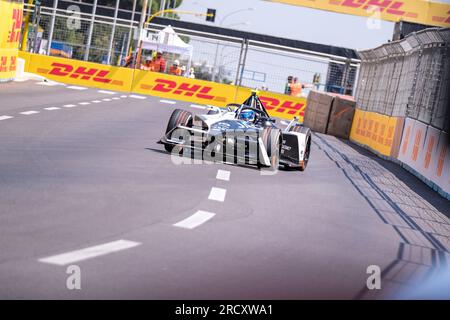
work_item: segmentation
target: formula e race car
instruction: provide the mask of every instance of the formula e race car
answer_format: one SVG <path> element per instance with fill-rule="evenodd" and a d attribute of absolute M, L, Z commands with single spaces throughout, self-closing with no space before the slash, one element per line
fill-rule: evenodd
<path fill-rule="evenodd" d="M 283 131 L 275 125 L 276 120 L 269 116 L 257 94 L 253 92 L 249 98 L 241 104 L 230 104 L 223 108 L 209 106 L 207 114 L 198 115 L 179 109 L 174 110 L 169 120 L 165 134 L 158 143 L 164 144 L 166 151 L 185 156 L 188 154 L 196 159 L 201 156 L 203 160 L 217 161 L 247 165 L 255 165 L 259 168 L 267 168 L 271 170 L 277 170 L 280 164 L 289 167 L 295 167 L 303 171 L 307 166 L 310 154 L 311 138 L 311 129 L 302 126 L 295 117 Z"/>

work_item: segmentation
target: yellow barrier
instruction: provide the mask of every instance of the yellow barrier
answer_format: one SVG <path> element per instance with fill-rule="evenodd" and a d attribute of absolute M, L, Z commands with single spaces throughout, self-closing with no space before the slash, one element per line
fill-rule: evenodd
<path fill-rule="evenodd" d="M 222 107 L 232 103 L 239 103 L 245 101 L 251 93 L 251 89 L 207 81 L 176 76 L 159 73 L 105 65 L 70 59 L 20 52 L 19 56 L 25 60 L 25 71 L 38 74 L 55 81 L 84 86 L 88 86 L 111 90 L 124 91 L 150 95 L 164 98 L 180 100 L 194 103 L 215 105 Z M 291 119 L 296 116 L 302 121 L 306 105 L 306 98 L 289 96 L 265 91 L 261 91 L 259 95 L 267 110 L 271 116 L 286 119 Z"/>
<path fill-rule="evenodd" d="M 129 92 L 131 88 L 134 70 L 125 68 L 104 65 L 82 61 L 56 57 L 35 54 L 21 55 L 19 56 L 29 60 L 27 70 L 25 71 L 41 75 L 52 80 L 76 85 L 97 87 L 104 89 Z"/>
<path fill-rule="evenodd" d="M 0 25 L 0 81 L 3 81 L 14 78 L 16 74 L 18 50 L 20 35 L 22 24 L 22 13 L 23 5 L 22 1 L 4 0 L 0 0 L 0 10 L 1 14 Z"/>
<path fill-rule="evenodd" d="M 378 18 L 384 20 L 396 22 L 401 21 L 405 21 L 429 25 L 445 27 L 450 27 L 450 4 L 437 1 L 419 0 L 326 0 L 271 0 L 271 1 L 329 11 L 360 16 Z"/>
<path fill-rule="evenodd" d="M 401 136 L 403 125 L 403 118 L 391 117 L 372 112 L 369 112 L 356 109 L 352 125 L 350 136 L 350 140 L 354 141 L 360 144 L 367 146 L 373 150 L 385 156 L 391 157 L 397 154 Z"/>

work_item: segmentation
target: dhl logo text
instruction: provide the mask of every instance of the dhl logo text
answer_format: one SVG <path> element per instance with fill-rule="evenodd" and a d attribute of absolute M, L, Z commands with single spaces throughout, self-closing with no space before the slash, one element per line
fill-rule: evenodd
<path fill-rule="evenodd" d="M 22 22 L 23 14 L 21 9 L 13 9 L 12 12 L 12 23 L 11 30 L 9 30 L 7 41 L 9 43 L 15 43 L 19 42 L 22 24 Z"/>
<path fill-rule="evenodd" d="M 274 111 L 280 113 L 285 113 L 291 115 L 303 117 L 305 112 L 306 105 L 304 103 L 287 100 L 282 100 L 275 98 L 263 96 L 260 96 L 260 99 L 267 111 Z"/>
<path fill-rule="evenodd" d="M 109 70 L 103 70 L 95 68 L 88 68 L 80 66 L 75 69 L 72 65 L 54 62 L 50 65 L 53 67 L 48 73 L 50 75 L 65 77 L 68 77 L 76 79 L 87 80 L 91 80 L 102 83 L 112 83 L 112 80 L 105 77 L 109 74 Z"/>
<path fill-rule="evenodd" d="M 402 10 L 401 9 L 405 2 L 389 0 L 330 0 L 330 4 L 345 7 L 354 8 L 358 8 L 368 10 L 371 8 L 377 8 L 377 11 L 399 16 L 405 16 L 403 15 L 413 16 L 413 15 L 417 16 L 417 13 L 408 13 Z"/>
<path fill-rule="evenodd" d="M 149 89 L 153 91 L 165 93 L 170 93 L 176 95 L 182 95 L 190 97 L 196 97 L 202 99 L 209 100 L 222 101 L 226 101 L 226 98 L 222 97 L 218 97 L 210 94 L 213 87 L 206 86 L 195 84 L 190 84 L 185 82 L 179 83 L 175 81 L 171 80 L 163 79 L 154 79 L 155 85 L 150 85 L 142 84 L 141 88 L 145 89 Z"/>
<path fill-rule="evenodd" d="M 0 56 L 0 72 L 9 72 L 16 71 L 16 68 L 17 60 L 16 56 Z"/>

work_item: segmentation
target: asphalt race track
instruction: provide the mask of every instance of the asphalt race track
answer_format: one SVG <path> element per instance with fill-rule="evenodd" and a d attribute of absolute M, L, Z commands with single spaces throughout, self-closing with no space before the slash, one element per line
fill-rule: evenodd
<path fill-rule="evenodd" d="M 306 172 L 281 170 L 274 176 L 263 175 L 255 168 L 224 164 L 175 164 L 157 141 L 165 130 L 169 116 L 176 107 L 199 113 L 203 107 L 180 101 L 169 101 L 154 97 L 131 95 L 29 80 L 0 85 L 0 298 L 63 299 L 288 299 L 315 298 L 364 299 L 397 297 L 406 289 L 450 264 L 450 203 L 397 165 L 379 158 L 357 146 L 330 136 L 314 134 L 311 158 Z M 382 290 L 366 290 L 367 268 L 377 264 L 382 270 Z M 67 290 L 68 265 L 78 265 L 81 271 L 81 290 Z"/>

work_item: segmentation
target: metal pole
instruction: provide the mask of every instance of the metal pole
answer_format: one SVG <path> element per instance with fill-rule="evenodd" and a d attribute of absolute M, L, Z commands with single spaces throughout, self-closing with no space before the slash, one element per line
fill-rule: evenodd
<path fill-rule="evenodd" d="M 165 0 L 161 0 L 160 5 L 160 11 L 165 10 L 166 5 L 166 1 Z M 164 17 L 164 14 L 163 15 Z"/>
<path fill-rule="evenodd" d="M 118 11 L 119 7 L 120 0 L 116 0 L 116 4 L 114 18 L 111 36 L 107 58 L 107 64 L 110 64 L 112 51 L 113 49 L 113 45 L 115 32 L 117 20 Z"/>
<path fill-rule="evenodd" d="M 148 16 L 151 16 L 152 12 L 152 6 L 153 0 L 150 0 L 150 2 L 148 6 Z"/>
<path fill-rule="evenodd" d="M 54 0 L 53 5 L 52 16 L 50 28 L 48 42 L 47 55 L 50 55 L 51 45 L 53 37 L 54 27 L 56 16 L 56 10 L 58 6 L 58 0 Z"/>
<path fill-rule="evenodd" d="M 243 38 L 241 44 L 239 56 L 238 63 L 238 67 L 236 72 L 235 85 L 238 85 L 239 76 L 240 72 L 241 62 L 242 56 L 244 45 L 245 40 Z"/>
<path fill-rule="evenodd" d="M 242 79 L 245 67 L 246 59 L 248 50 L 248 46 L 249 40 L 247 39 L 245 39 L 244 55 L 243 57 L 242 64 L 240 72 L 239 85 L 240 87 L 242 84 Z"/>
<path fill-rule="evenodd" d="M 95 17 L 97 6 L 97 0 L 94 0 L 93 8 L 92 11 L 92 15 L 90 23 L 88 38 L 84 55 L 84 61 L 86 61 L 88 60 L 91 43 Z"/>
<path fill-rule="evenodd" d="M 137 0 L 134 0 L 133 3 L 132 14 L 130 24 L 130 28 L 126 46 L 127 50 L 126 55 L 128 55 L 128 51 L 132 48 L 130 48 L 132 33 L 133 28 L 134 20 L 136 5 Z"/>
<path fill-rule="evenodd" d="M 36 11 L 36 19 L 34 31 L 35 29 L 35 31 L 33 43 L 33 53 L 39 53 L 39 49 L 37 43 L 38 34 L 41 15 L 41 7 L 42 6 L 38 5 Z"/>
<path fill-rule="evenodd" d="M 219 45 L 219 41 L 218 41 L 216 46 L 214 62 L 213 66 L 212 75 L 212 81 L 214 82 L 216 77 L 217 61 L 218 57 Z"/>
<path fill-rule="evenodd" d="M 135 54 L 134 65 L 135 68 L 140 68 L 140 64 L 142 47 L 142 41 L 141 39 L 143 31 L 145 20 L 146 22 L 146 11 L 148 3 L 148 0 L 145 0 L 144 5 L 143 3 L 142 9 L 139 26 L 139 30 L 138 39 L 136 45 L 137 50 Z"/>

